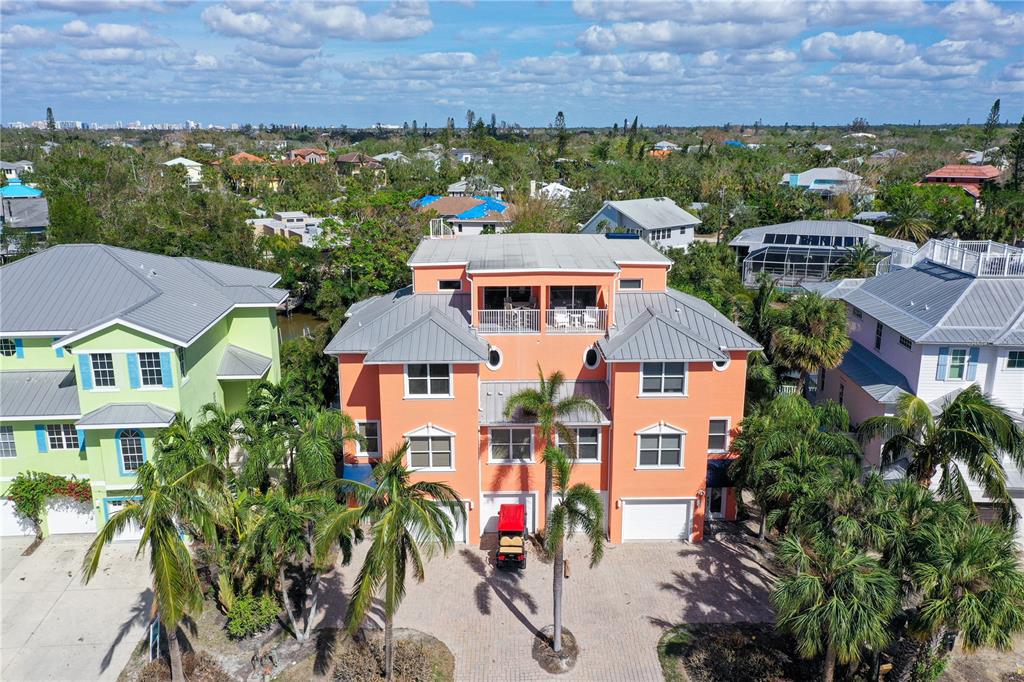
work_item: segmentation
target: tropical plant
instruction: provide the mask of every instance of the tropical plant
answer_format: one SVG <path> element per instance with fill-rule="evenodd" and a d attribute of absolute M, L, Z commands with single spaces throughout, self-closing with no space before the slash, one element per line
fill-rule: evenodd
<path fill-rule="evenodd" d="M 92 500 L 91 486 L 88 479 L 78 479 L 73 476 L 67 477 L 41 472 L 18 472 L 5 493 L 6 498 L 13 501 L 16 512 L 30 520 L 35 528 L 37 539 L 42 539 L 42 518 L 48 500 L 52 497 L 66 497 L 77 502 L 87 502 Z"/>
<path fill-rule="evenodd" d="M 565 378 L 561 371 L 556 371 L 545 377 L 543 370 L 538 363 L 539 386 L 535 388 L 526 388 L 510 396 L 505 406 L 505 418 L 514 418 L 519 411 L 536 419 L 543 447 L 554 446 L 556 435 L 568 446 L 574 458 L 576 451 L 576 439 L 574 431 L 561 420 L 571 417 L 600 417 L 600 409 L 589 397 L 577 394 L 564 395 Z M 550 523 L 553 503 L 553 473 L 551 467 L 545 461 L 545 530 Z"/>
<path fill-rule="evenodd" d="M 887 222 L 887 235 L 893 238 L 912 241 L 921 243 L 927 240 L 933 224 L 920 194 L 909 192 L 895 192 L 888 196 L 885 203 L 889 216 Z"/>
<path fill-rule="evenodd" d="M 853 278 L 867 278 L 875 275 L 877 264 L 881 258 L 872 245 L 862 242 L 846 250 L 837 266 L 830 275 L 830 279 Z"/>
<path fill-rule="evenodd" d="M 227 619 L 226 628 L 230 636 L 237 639 L 243 639 L 265 631 L 274 623 L 280 611 L 280 606 L 274 598 L 268 595 L 261 595 L 257 597 L 252 595 L 244 595 L 234 600 L 226 615 Z"/>
<path fill-rule="evenodd" d="M 758 288 L 749 301 L 745 301 L 740 307 L 740 326 L 766 349 L 770 348 L 774 328 L 780 315 L 773 306 L 777 298 L 776 280 L 767 272 L 763 271 L 757 277 Z"/>
<path fill-rule="evenodd" d="M 382 609 L 384 620 L 385 676 L 390 682 L 394 674 L 393 621 L 404 595 L 407 571 L 411 570 L 414 577 L 421 583 L 425 576 L 425 559 L 439 547 L 445 554 L 453 547 L 455 523 L 465 523 L 466 513 L 457 492 L 446 483 L 411 480 L 412 472 L 404 463 L 408 445 L 404 444 L 384 457 L 373 469 L 374 487 L 344 483 L 360 504 L 356 510 L 339 510 L 324 524 L 317 537 L 322 552 L 354 525 L 369 524 L 372 541 L 353 587 L 346 622 L 350 634 L 358 629 L 376 596 L 383 591 Z"/>
<path fill-rule="evenodd" d="M 797 391 L 802 392 L 809 374 L 822 368 L 833 369 L 839 365 L 851 344 L 848 334 L 845 308 L 842 302 L 824 298 L 815 291 L 796 298 L 785 311 L 782 321 L 773 334 L 771 346 L 772 358 L 776 363 L 799 372 Z"/>
<path fill-rule="evenodd" d="M 969 507 L 973 505 L 968 482 L 963 470 L 981 486 L 986 496 L 999 505 L 1004 523 L 1013 523 L 1016 517 L 1016 509 L 1006 487 L 1006 472 L 1002 459 L 1004 455 L 1015 467 L 1024 468 L 1024 434 L 1008 411 L 985 394 L 978 385 L 972 384 L 946 403 L 937 416 L 933 415 L 930 405 L 916 395 L 906 394 L 899 399 L 895 415 L 871 417 L 860 424 L 859 435 L 865 442 L 880 437 L 884 441 L 881 453 L 882 463 L 887 465 L 902 459 L 908 460 L 907 477 L 915 480 L 923 487 L 930 487 L 935 476 L 939 476 L 937 491 L 945 498 L 958 500 Z"/>
<path fill-rule="evenodd" d="M 548 554 L 553 557 L 553 610 L 554 618 L 552 644 L 553 651 L 559 653 L 562 649 L 562 609 L 564 570 L 564 542 L 578 532 L 586 536 L 589 543 L 590 567 L 596 566 L 603 557 L 604 545 L 604 532 L 603 528 L 604 510 L 600 495 L 585 483 L 570 484 L 572 461 L 561 449 L 551 446 L 545 448 L 544 459 L 546 467 L 554 472 L 554 482 L 560 499 L 551 512 L 550 523 L 546 530 L 545 547 Z"/>
<path fill-rule="evenodd" d="M 895 578 L 879 564 L 877 559 L 854 547 L 825 537 L 806 539 L 791 534 L 784 537 L 778 546 L 777 557 L 789 572 L 777 581 L 771 596 L 777 617 L 777 627 L 794 638 L 798 654 L 808 659 L 824 653 L 822 680 L 833 681 L 836 662 L 847 664 L 859 661 L 865 648 L 876 652 L 890 642 L 889 622 L 899 608 L 899 585 Z"/>
<path fill-rule="evenodd" d="M 208 543 L 216 544 L 215 505 L 210 502 L 222 489 L 223 473 L 217 466 L 205 461 L 190 468 L 176 458 L 176 451 L 161 452 L 159 444 L 154 459 L 143 463 L 137 471 L 137 484 L 133 493 L 139 500 L 112 514 L 91 544 L 83 561 L 83 581 L 88 583 L 98 570 L 103 548 L 126 530 L 134 526 L 142 527 L 137 556 L 148 551 L 155 600 L 161 624 L 166 634 L 173 682 L 185 682 L 177 630 L 183 617 L 199 615 L 203 606 L 203 590 L 192 555 L 180 529 L 184 523 L 194 535 Z"/>

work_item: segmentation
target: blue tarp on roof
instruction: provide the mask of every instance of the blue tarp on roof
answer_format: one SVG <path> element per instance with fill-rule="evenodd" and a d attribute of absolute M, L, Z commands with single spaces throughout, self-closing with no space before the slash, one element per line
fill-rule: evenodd
<path fill-rule="evenodd" d="M 734 140 L 728 140 L 724 142 L 725 145 L 740 148 L 746 148 L 747 146 L 746 144 L 740 141 Z"/>
<path fill-rule="evenodd" d="M 431 204 L 438 200 L 441 197 L 437 195 L 430 195 L 428 194 L 412 203 L 413 208 L 422 208 Z"/>
<path fill-rule="evenodd" d="M 458 218 L 467 219 L 484 218 L 489 212 L 502 213 L 507 209 L 507 204 L 492 197 L 482 196 L 474 196 L 473 198 L 481 201 L 482 203 L 457 215 Z"/>
<path fill-rule="evenodd" d="M 6 186 L 0 187 L 0 197 L 7 198 L 41 197 L 44 193 L 40 190 L 23 184 L 20 179 L 15 178 L 10 180 Z"/>

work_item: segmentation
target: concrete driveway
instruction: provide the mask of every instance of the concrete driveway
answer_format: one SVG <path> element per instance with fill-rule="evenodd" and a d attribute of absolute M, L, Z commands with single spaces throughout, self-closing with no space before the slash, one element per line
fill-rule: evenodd
<path fill-rule="evenodd" d="M 759 556 L 751 548 L 727 536 L 697 544 L 669 542 L 623 544 L 607 548 L 603 562 L 589 570 L 582 545 L 574 541 L 567 549 L 572 574 L 565 584 L 564 623 L 575 635 L 582 651 L 576 668 L 567 675 L 548 676 L 530 656 L 534 632 L 552 623 L 551 566 L 531 558 L 523 574 L 497 572 L 492 565 L 493 552 L 461 545 L 451 556 L 434 558 L 426 568 L 426 582 L 417 585 L 410 576 L 405 599 L 394 624 L 427 632 L 441 639 L 456 655 L 456 680 L 489 682 L 557 679 L 618 682 L 663 680 L 655 646 L 666 628 L 682 622 L 768 621 L 773 617 L 767 599 L 773 577 L 759 565 Z M 352 564 L 327 579 L 329 597 L 324 620 L 339 625 L 345 610 L 344 593 L 350 588 L 363 558 L 365 544 L 357 549 Z"/>
<path fill-rule="evenodd" d="M 115 543 L 105 548 L 100 570 L 88 586 L 81 583 L 81 562 L 93 535 L 66 535 L 49 537 L 27 558 L 20 554 L 30 544 L 31 538 L 0 538 L 0 613 L 3 617 L 0 632 L 0 678 L 14 682 L 45 680 L 115 680 L 127 662 L 133 649 L 144 636 L 150 613 L 151 595 L 147 557 L 135 558 L 136 542 Z"/>

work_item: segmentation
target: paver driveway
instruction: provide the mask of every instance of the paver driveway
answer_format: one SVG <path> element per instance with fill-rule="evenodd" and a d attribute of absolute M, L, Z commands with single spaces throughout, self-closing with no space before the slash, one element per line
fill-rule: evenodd
<path fill-rule="evenodd" d="M 25 538 L 1 538 L 0 602 L 2 625 L 0 632 L 0 678 L 12 682 L 47 680 L 75 681 L 116 679 L 144 634 L 150 611 L 151 597 L 146 557 L 134 558 L 137 542 L 115 543 L 105 549 L 100 570 L 89 585 L 82 585 L 80 566 L 93 535 L 67 535 L 49 537 L 28 558 L 20 555 L 32 540 Z"/>
<path fill-rule="evenodd" d="M 695 545 L 669 542 L 610 545 L 600 566 L 588 570 L 582 545 L 574 540 L 567 549 L 572 573 L 565 590 L 564 623 L 576 636 L 582 651 L 576 668 L 569 675 L 548 676 L 530 656 L 534 632 L 552 622 L 551 566 L 532 559 L 522 575 L 494 571 L 490 552 L 460 545 L 451 556 L 434 558 L 426 568 L 426 582 L 417 585 L 411 577 L 395 625 L 425 631 L 441 639 L 455 654 L 457 680 L 494 682 L 551 679 L 622 682 L 663 680 L 655 647 L 665 628 L 681 622 L 763 621 L 772 619 L 767 599 L 772 576 L 757 563 L 753 550 L 724 536 Z M 338 593 L 351 587 L 366 546 L 358 548 L 351 565 L 328 578 L 331 598 L 324 618 L 328 622 L 340 622 L 345 606 Z"/>

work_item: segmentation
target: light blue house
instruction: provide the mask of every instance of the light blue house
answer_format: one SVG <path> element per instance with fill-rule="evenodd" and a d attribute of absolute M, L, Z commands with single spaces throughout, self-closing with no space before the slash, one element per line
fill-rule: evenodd
<path fill-rule="evenodd" d="M 0 198 L 26 198 L 41 197 L 43 194 L 42 190 L 23 184 L 19 178 L 11 178 L 7 184 L 0 188 Z"/>

